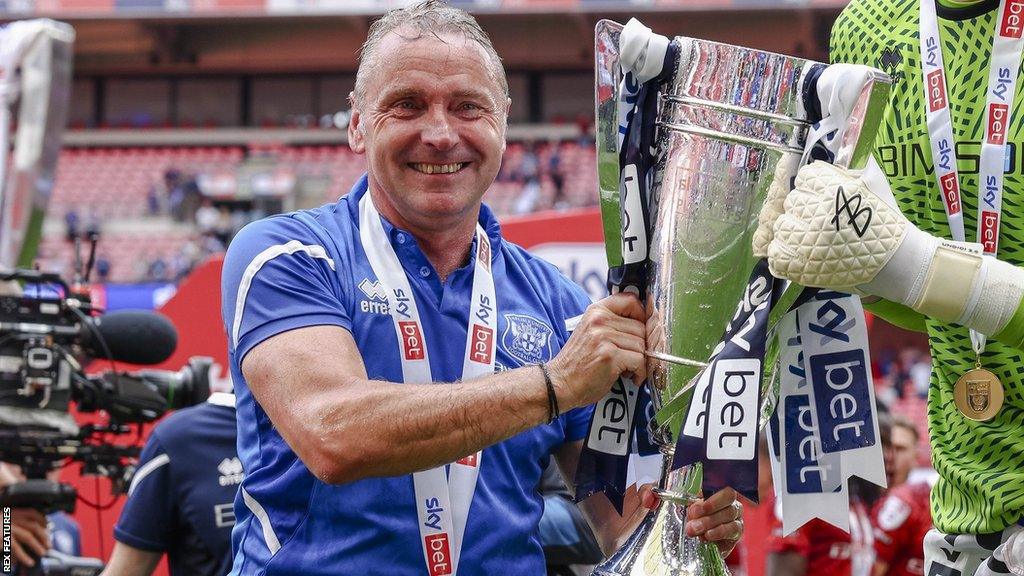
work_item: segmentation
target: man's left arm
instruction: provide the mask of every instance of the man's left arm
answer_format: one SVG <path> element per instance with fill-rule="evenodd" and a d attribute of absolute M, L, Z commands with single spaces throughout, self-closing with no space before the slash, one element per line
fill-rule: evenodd
<path fill-rule="evenodd" d="M 113 552 L 101 576 L 150 576 L 156 568 L 163 554 L 159 552 L 154 552 L 140 549 L 121 542 L 116 542 Z"/>
<path fill-rule="evenodd" d="M 625 495 L 621 517 L 607 498 L 600 494 L 595 494 L 579 504 L 593 530 L 603 552 L 608 556 L 619 548 L 645 517 L 649 508 L 656 500 L 648 484 L 638 489 L 630 486 Z M 715 543 L 724 558 L 730 554 L 743 533 L 742 507 L 737 498 L 737 493 L 731 488 L 725 488 L 708 498 L 697 500 L 687 508 L 686 535 Z M 583 446 L 583 440 L 565 443 L 553 454 L 569 489 L 573 491 L 575 472 Z"/>

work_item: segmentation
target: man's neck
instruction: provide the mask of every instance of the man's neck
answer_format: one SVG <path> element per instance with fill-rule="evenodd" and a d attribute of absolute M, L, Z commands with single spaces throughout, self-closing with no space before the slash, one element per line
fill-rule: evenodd
<path fill-rule="evenodd" d="M 469 260 L 473 237 L 473 227 L 468 232 L 452 230 L 419 232 L 413 232 L 420 248 L 439 276 L 439 280 L 443 283 L 451 273 L 465 265 Z"/>
<path fill-rule="evenodd" d="M 373 193 L 371 188 L 369 192 L 372 196 L 379 213 L 395 226 L 412 234 L 415 238 L 420 249 L 434 268 L 442 283 L 453 272 L 467 263 L 477 223 L 476 217 L 461 218 L 448 222 L 432 222 L 430 226 L 417 225 L 403 218 L 394 207 L 386 199 L 376 200 L 380 197 Z"/>

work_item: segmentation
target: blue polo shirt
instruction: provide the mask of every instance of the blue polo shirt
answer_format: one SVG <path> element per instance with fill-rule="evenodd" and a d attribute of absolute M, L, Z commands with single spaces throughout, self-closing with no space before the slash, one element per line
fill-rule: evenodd
<path fill-rule="evenodd" d="M 231 567 L 230 533 L 235 521 L 233 502 L 243 473 L 236 451 L 235 412 L 232 395 L 215 393 L 206 403 L 177 411 L 163 420 L 154 428 L 144 448 L 130 486 L 127 500 L 114 530 L 115 539 L 134 548 L 154 552 L 167 553 L 171 576 L 223 576 Z"/>
<path fill-rule="evenodd" d="M 251 393 L 239 367 L 247 352 L 267 338 L 292 329 L 316 325 L 336 325 L 351 332 L 363 358 L 369 378 L 402 381 L 399 345 L 387 307 L 387 301 L 359 241 L 359 202 L 367 188 L 365 175 L 348 195 L 331 205 L 264 219 L 247 226 L 234 238 L 224 262 L 223 313 L 228 334 L 230 363 L 238 401 L 238 448 L 246 474 L 235 503 L 238 523 L 232 534 L 233 575 L 265 574 L 421 576 L 427 572 L 420 541 L 411 475 L 366 479 L 338 486 L 319 482 L 284 441 Z M 544 503 L 536 487 L 553 449 L 564 443 L 584 438 L 592 408 L 572 410 L 551 424 L 539 426 L 485 449 L 469 515 L 458 575 L 544 574 L 544 559 L 537 531 Z M 539 363 L 554 356 L 569 337 L 569 330 L 590 302 L 585 292 L 548 263 L 501 239 L 499 224 L 485 205 L 478 219 L 492 243 L 492 266 L 498 307 L 497 370 Z M 451 383 L 461 377 L 474 268 L 468 265 L 452 273 L 443 285 L 412 235 L 383 220 L 384 228 L 414 290 L 427 342 L 433 379 Z M 274 393 L 288 394 L 286 383 Z"/>

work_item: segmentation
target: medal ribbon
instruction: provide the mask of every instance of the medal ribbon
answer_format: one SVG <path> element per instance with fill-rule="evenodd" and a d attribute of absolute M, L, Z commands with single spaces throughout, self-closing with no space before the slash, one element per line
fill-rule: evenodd
<path fill-rule="evenodd" d="M 977 226 L 977 242 L 981 244 L 985 254 L 993 256 L 997 254 L 1002 204 L 1003 175 L 1005 170 L 1006 138 L 1016 92 L 1017 77 L 1024 45 L 1020 20 L 1024 12 L 1024 0 L 1001 0 L 995 26 L 985 107 L 985 134 L 980 157 Z M 967 242 L 962 211 L 960 184 L 950 110 L 947 82 L 934 0 L 920 0 L 920 54 L 922 65 L 922 77 L 927 103 L 927 125 L 935 172 L 953 240 Z M 972 346 L 979 358 L 985 346 L 985 336 L 971 330 Z"/>
<path fill-rule="evenodd" d="M 446 476 L 446 465 L 414 473 L 413 480 L 422 550 L 429 574 L 433 576 L 456 575 L 469 509 L 477 482 L 482 450 L 449 465 Z M 360 238 L 371 267 L 387 293 L 390 313 L 398 340 L 404 383 L 433 383 L 424 329 L 409 280 L 384 230 L 381 219 L 368 190 L 360 202 Z M 478 223 L 475 234 L 476 242 L 470 311 L 467 323 L 467 341 L 461 379 L 470 379 L 494 373 L 495 361 L 494 337 L 497 330 L 496 298 L 491 266 L 491 245 L 488 237 Z"/>

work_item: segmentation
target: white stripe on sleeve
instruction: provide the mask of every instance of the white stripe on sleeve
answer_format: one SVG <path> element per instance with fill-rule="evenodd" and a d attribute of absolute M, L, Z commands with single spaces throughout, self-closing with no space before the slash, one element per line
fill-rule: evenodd
<path fill-rule="evenodd" d="M 262 505 L 249 494 L 244 488 L 240 488 L 244 503 L 261 524 L 263 537 L 272 556 L 282 547 L 270 523 L 269 517 Z"/>
<path fill-rule="evenodd" d="M 135 471 L 129 487 L 128 496 L 131 496 L 139 483 L 147 476 L 159 467 L 169 464 L 170 460 L 168 455 L 164 453 L 152 459 Z"/>
<path fill-rule="evenodd" d="M 285 244 L 272 246 L 259 253 L 249 264 L 244 272 L 238 287 L 231 337 L 232 345 L 237 347 L 242 316 L 248 291 L 255 276 L 266 263 L 279 256 L 299 252 L 303 252 L 314 258 L 319 258 L 327 261 L 331 269 L 335 270 L 335 263 L 326 253 L 325 249 L 319 245 L 305 245 L 296 239 Z"/>

